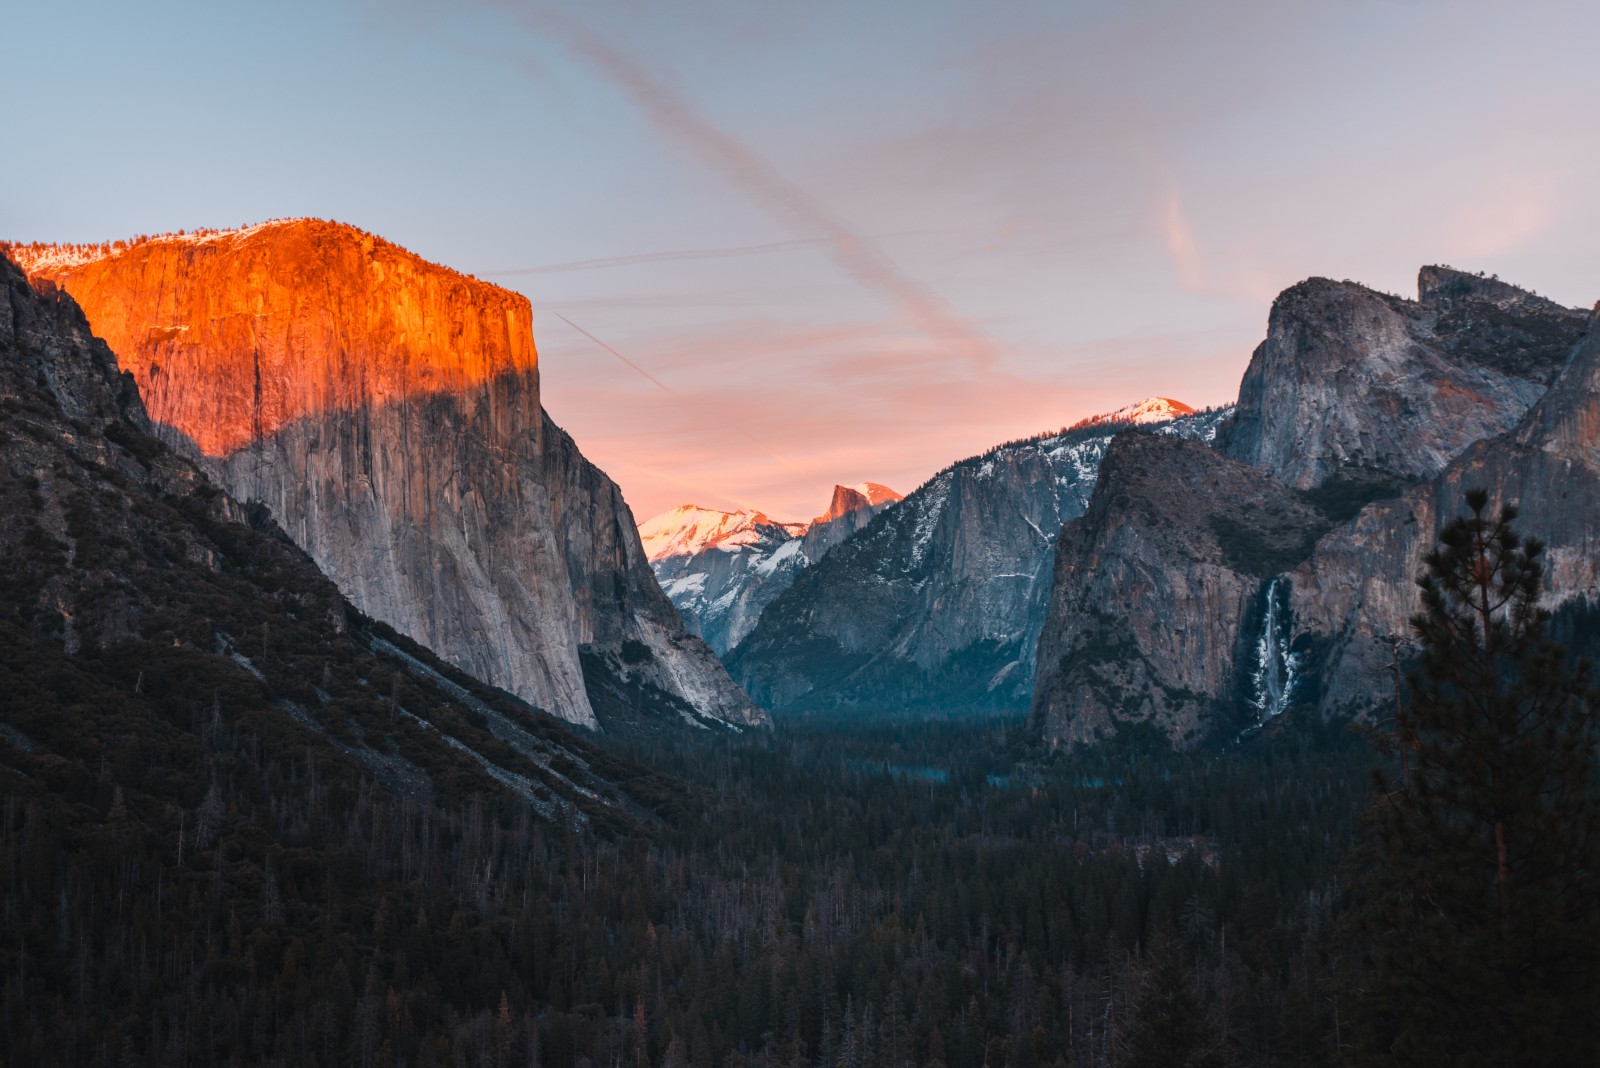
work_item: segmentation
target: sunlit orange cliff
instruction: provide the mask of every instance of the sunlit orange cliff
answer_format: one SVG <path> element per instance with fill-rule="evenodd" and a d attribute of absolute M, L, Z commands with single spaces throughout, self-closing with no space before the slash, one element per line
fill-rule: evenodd
<path fill-rule="evenodd" d="M 430 393 L 459 393 L 507 371 L 537 373 L 528 299 L 439 266 L 382 239 L 340 224 L 309 220 L 283 220 L 232 231 L 170 235 L 111 245 L 14 247 L 11 255 L 33 279 L 49 279 L 69 291 L 136 381 L 153 418 L 186 433 L 206 455 L 220 457 L 301 417 L 330 410 L 352 410 Z"/>
<path fill-rule="evenodd" d="M 689 635 L 652 576 L 622 494 L 545 415 L 541 407 L 531 308 L 526 298 L 437 265 L 347 224 L 285 219 L 232 231 L 180 234 L 90 246 L 11 246 L 10 253 L 37 285 L 57 285 L 73 296 L 137 383 L 163 435 L 206 465 L 235 497 L 267 503 L 278 522 L 355 604 L 477 675 L 575 723 L 597 724 L 589 679 L 622 675 L 622 691 L 655 693 L 662 712 L 743 723 L 765 721 L 703 643 Z"/>

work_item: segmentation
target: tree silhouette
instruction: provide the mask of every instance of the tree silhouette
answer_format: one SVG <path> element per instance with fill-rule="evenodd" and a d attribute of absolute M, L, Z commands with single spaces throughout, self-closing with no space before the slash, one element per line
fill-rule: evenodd
<path fill-rule="evenodd" d="M 1411 621 L 1421 649 L 1390 729 L 1375 732 L 1380 747 L 1394 758 L 1393 779 L 1380 772 L 1368 822 L 1372 833 L 1357 916 L 1368 958 L 1360 992 L 1372 1058 L 1380 1064 L 1519 1065 L 1593 1064 L 1597 1055 L 1600 945 L 1596 885 L 1600 870 L 1600 818 L 1594 766 L 1596 697 L 1588 664 L 1574 664 L 1546 634 L 1549 614 L 1539 607 L 1543 546 L 1514 532 L 1515 508 L 1490 517 L 1485 492 L 1466 494 L 1469 512 L 1446 526 L 1419 582 L 1424 610 Z"/>

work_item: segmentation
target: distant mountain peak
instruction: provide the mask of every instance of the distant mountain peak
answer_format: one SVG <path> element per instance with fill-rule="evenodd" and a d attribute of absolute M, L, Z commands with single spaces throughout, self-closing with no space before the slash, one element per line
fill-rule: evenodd
<path fill-rule="evenodd" d="M 1151 396 L 1134 404 L 1125 406 L 1116 410 L 1087 417 L 1067 429 L 1074 429 L 1111 423 L 1123 423 L 1142 425 L 1167 422 L 1180 417 L 1195 414 L 1197 409 L 1180 401 L 1160 396 Z"/>
<path fill-rule="evenodd" d="M 685 503 L 641 523 L 639 531 L 647 559 L 653 564 L 667 558 L 691 556 L 713 549 L 734 552 L 760 545 L 775 538 L 780 542 L 804 535 L 808 524 L 780 522 L 757 510 L 749 509 L 730 512 Z"/>
<path fill-rule="evenodd" d="M 902 499 L 903 495 L 886 486 L 870 482 L 847 485 L 835 485 L 828 509 L 813 520 L 813 524 L 828 523 L 864 508 L 878 508 Z"/>

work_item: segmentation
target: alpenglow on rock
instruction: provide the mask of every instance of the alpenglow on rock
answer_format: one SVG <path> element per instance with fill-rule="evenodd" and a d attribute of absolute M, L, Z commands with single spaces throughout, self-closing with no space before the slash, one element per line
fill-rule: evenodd
<path fill-rule="evenodd" d="M 640 529 L 645 550 L 660 584 L 690 628 L 704 638 L 719 655 L 726 653 L 751 631 L 764 608 L 792 583 L 794 576 L 865 525 L 879 512 L 901 499 L 899 493 L 875 483 L 835 487 L 829 509 L 808 523 L 778 522 L 757 511 L 725 512 L 685 504 L 646 521 Z"/>
<path fill-rule="evenodd" d="M 755 629 L 728 657 L 730 669 L 757 699 L 776 709 L 1025 709 L 1033 689 L 1035 645 L 1048 607 L 1055 540 L 1062 523 L 1083 513 L 1108 443 L 1115 434 L 1160 412 L 1192 412 L 1187 406 L 1154 398 L 1118 413 L 1036 438 L 1006 444 L 945 469 L 804 572 L 763 612 Z M 1224 412 L 1206 412 L 1155 423 L 1158 433 L 1209 440 Z"/>
<path fill-rule="evenodd" d="M 342 224 L 289 219 L 233 231 L 175 235 L 102 246 L 15 247 L 12 254 L 34 279 L 50 279 L 73 296 L 138 384 L 163 437 L 203 463 L 235 498 L 264 501 L 282 526 L 355 605 L 483 679 L 573 723 L 597 726 L 591 689 L 621 690 L 673 719 L 761 725 L 767 718 L 729 678 L 707 645 L 686 631 L 649 571 L 633 520 L 615 485 L 542 412 L 530 306 L 525 298 L 425 261 L 391 243 Z"/>
<path fill-rule="evenodd" d="M 512 696 L 474 680 L 388 628 L 355 611 L 304 553 L 283 537 L 264 507 L 242 505 L 155 438 L 136 386 L 72 300 L 47 281 L 31 286 L 0 245 L 0 466 L 0 559 L 5 559 L 6 703 L 0 709 L 0 737 L 10 781 L 47 781 L 116 747 L 122 756 L 102 766 L 102 785 L 126 784 L 130 806 L 174 821 L 213 776 L 207 734 L 259 739 L 266 766 L 285 754 L 316 770 L 315 782 L 366 782 L 378 797 L 404 798 L 417 811 L 456 811 L 470 800 L 510 801 L 566 829 L 635 829 L 650 796 L 631 797 L 617 782 L 660 790 L 629 767 Z M 246 851 L 275 846 L 264 824 L 252 821 Z M 37 793 L 70 812 L 71 794 L 47 788 Z M 173 716 L 204 703 L 206 714 Z"/>

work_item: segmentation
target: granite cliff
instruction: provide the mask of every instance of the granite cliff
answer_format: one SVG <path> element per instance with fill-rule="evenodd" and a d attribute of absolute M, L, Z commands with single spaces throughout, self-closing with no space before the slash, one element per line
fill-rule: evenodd
<path fill-rule="evenodd" d="M 1417 605 L 1413 580 L 1439 529 L 1459 512 L 1465 488 L 1486 487 L 1498 502 L 1521 504 L 1523 531 L 1548 543 L 1552 603 L 1598 597 L 1593 529 L 1600 515 L 1597 345 L 1587 316 L 1492 279 L 1441 268 L 1423 268 L 1415 303 L 1347 284 L 1314 279 L 1285 291 L 1273 307 L 1267 339 L 1252 356 L 1233 415 L 1217 433 L 1217 454 L 1186 453 L 1119 438 L 1112 455 L 1136 454 L 1140 461 L 1107 463 L 1086 516 L 1062 533 L 1049 621 L 1040 641 L 1034 725 L 1053 744 L 1090 742 L 1129 723 L 1152 723 L 1175 745 L 1235 735 L 1300 704 L 1330 715 L 1361 715 L 1388 693 L 1394 638 L 1404 643 Z"/>
<path fill-rule="evenodd" d="M 899 493 L 879 484 L 865 483 L 855 486 L 835 486 L 828 510 L 807 523 L 781 523 L 758 511 L 724 512 L 686 504 L 655 517 L 641 525 L 641 534 L 653 572 L 691 630 L 703 637 L 719 655 L 726 654 L 753 629 L 763 609 L 790 585 L 800 570 L 820 560 L 829 550 L 866 525 L 874 515 L 901 499 Z"/>
<path fill-rule="evenodd" d="M 1197 743 L 1220 724 L 1237 731 L 1281 712 L 1270 679 L 1249 677 L 1255 644 L 1278 628 L 1267 625 L 1278 595 L 1268 582 L 1274 573 L 1304 558 L 1317 534 L 1333 524 L 1308 496 L 1199 442 L 1128 430 L 1110 441 L 1087 512 L 1062 528 L 1055 552 L 1053 590 L 1037 649 L 1037 680 L 1032 713 L 1035 727 L 1052 747 L 1099 742 L 1131 723 L 1150 724 L 1180 748 Z"/>
<path fill-rule="evenodd" d="M 45 804 L 88 767 L 133 811 L 161 814 L 167 841 L 182 841 L 181 812 L 201 805 L 209 780 L 218 823 L 237 817 L 242 833 L 234 846 L 262 862 L 262 828 L 250 815 L 245 779 L 266 764 L 277 777 L 290 765 L 329 783 L 347 781 L 414 806 L 510 803 L 571 828 L 633 829 L 655 818 L 616 782 L 660 788 L 507 693 L 485 686 L 353 608 L 260 507 L 240 504 L 155 437 L 134 382 L 68 296 L 46 281 L 32 287 L 0 249 L 0 554 L 7 562 L 0 589 L 0 765 Z M 208 846 L 191 811 L 189 848 L 197 854 Z"/>
<path fill-rule="evenodd" d="M 1025 708 L 1033 688 L 1035 644 L 1048 606 L 1054 544 L 1062 523 L 1083 513 L 1108 442 L 1120 430 L 1137 422 L 1165 422 L 1159 432 L 1207 439 L 1223 413 L 1170 416 L 1192 409 L 1163 403 L 1001 447 L 950 466 L 798 575 L 792 585 L 766 608 L 753 632 L 728 657 L 730 669 L 757 699 L 777 709 Z"/>
<path fill-rule="evenodd" d="M 1519 508 L 1518 531 L 1545 544 L 1546 606 L 1600 604 L 1600 328 L 1599 313 L 1546 393 L 1512 432 L 1473 444 L 1433 479 L 1413 487 L 1395 499 L 1375 503 L 1318 543 L 1310 557 L 1286 576 L 1294 640 L 1310 652 L 1304 696 L 1326 715 L 1360 713 L 1373 697 L 1373 681 L 1393 659 L 1391 639 L 1400 638 L 1402 654 L 1410 638 L 1408 619 L 1421 608 L 1413 580 L 1442 527 L 1464 510 L 1467 489 L 1487 490 L 1492 510 L 1508 504 Z"/>
<path fill-rule="evenodd" d="M 291 219 L 238 230 L 167 236 L 119 245 L 15 248 L 13 254 L 34 279 L 48 280 L 72 294 L 139 386 L 160 436 L 201 463 L 236 498 L 266 503 L 283 528 L 361 610 L 435 650 L 466 671 L 574 723 L 596 726 L 594 693 L 622 691 L 670 717 L 751 726 L 766 718 L 727 676 L 710 649 L 686 631 L 650 573 L 632 518 L 615 485 L 588 462 L 542 411 L 530 308 L 526 299 L 435 265 L 383 240 L 340 224 Z"/>
<path fill-rule="evenodd" d="M 1418 301 L 1408 301 L 1352 283 L 1313 278 L 1287 290 L 1272 305 L 1266 338 L 1256 350 L 1245 373 L 1232 420 L 1219 433 L 1219 446 L 1230 456 L 1266 471 L 1301 490 L 1334 481 L 1389 485 L 1432 477 L 1472 442 L 1510 430 L 1542 394 L 1585 325 L 1583 315 L 1500 282 L 1435 266 L 1420 272 Z"/>

